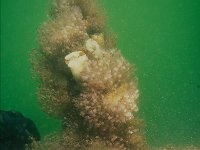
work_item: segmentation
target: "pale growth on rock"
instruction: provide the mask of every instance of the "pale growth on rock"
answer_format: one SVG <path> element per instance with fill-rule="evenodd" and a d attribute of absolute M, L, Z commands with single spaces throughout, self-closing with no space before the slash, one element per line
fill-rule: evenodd
<path fill-rule="evenodd" d="M 101 56 L 102 56 L 102 55 L 104 51 L 99 45 L 100 44 L 96 43 L 98 42 L 92 39 L 88 39 L 86 42 L 86 49 L 93 54 L 95 58 L 97 58 Z"/>
<path fill-rule="evenodd" d="M 65 62 L 71 70 L 73 75 L 74 75 L 75 78 L 79 78 L 80 76 L 80 74 L 84 68 L 87 62 L 88 58 L 84 52 L 80 51 L 75 51 L 77 52 L 73 52 L 65 56 Z"/>

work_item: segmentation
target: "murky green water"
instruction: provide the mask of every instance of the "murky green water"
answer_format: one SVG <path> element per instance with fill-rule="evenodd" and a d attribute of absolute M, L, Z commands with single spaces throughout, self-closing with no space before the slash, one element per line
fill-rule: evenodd
<path fill-rule="evenodd" d="M 145 120 L 145 134 L 148 142 L 152 145 L 165 145 L 171 143 L 175 143 L 179 145 L 193 144 L 200 147 L 200 1 L 178 0 L 166 0 L 168 1 L 155 0 L 149 1 L 127 0 L 123 1 L 117 0 L 99 0 L 103 7 L 104 7 L 109 18 L 109 27 L 118 35 L 118 46 L 121 50 L 124 56 L 132 63 L 136 64 L 138 77 L 140 93 L 140 116 Z M 24 115 L 33 119 L 38 127 L 43 136 L 53 131 L 60 130 L 59 120 L 54 120 L 45 115 L 42 111 L 37 100 L 36 91 L 36 83 L 32 80 L 31 75 L 29 57 L 30 51 L 37 46 L 37 29 L 47 17 L 48 7 L 50 2 L 47 0 L 35 0 L 31 1 L 23 0 L 1 0 L 1 99 L 0 108 L 6 110 L 16 110 L 22 112 Z"/>

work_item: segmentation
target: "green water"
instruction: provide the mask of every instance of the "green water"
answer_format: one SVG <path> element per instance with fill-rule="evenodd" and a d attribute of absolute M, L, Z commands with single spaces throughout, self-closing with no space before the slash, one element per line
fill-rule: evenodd
<path fill-rule="evenodd" d="M 200 0 L 169 0 L 165 1 L 157 0 L 145 0 L 141 1 L 135 0 L 99 0 L 106 12 L 109 19 L 109 27 L 117 34 L 118 40 L 118 48 L 120 48 L 124 56 L 132 63 L 136 64 L 139 84 L 140 94 L 139 104 L 140 108 L 140 116 L 145 120 L 145 132 L 146 138 L 149 144 L 157 146 L 173 143 L 180 145 L 192 144 L 200 146 Z M 50 1 L 46 0 L 1 0 L 1 97 L 0 108 L 6 110 L 16 110 L 21 112 L 26 116 L 34 120 L 40 131 L 43 136 L 53 131 L 60 130 L 60 121 L 51 119 L 42 112 L 37 100 L 36 89 L 37 85 L 31 77 L 29 57 L 30 51 L 37 46 L 37 29 L 47 18 L 48 8 Z"/>

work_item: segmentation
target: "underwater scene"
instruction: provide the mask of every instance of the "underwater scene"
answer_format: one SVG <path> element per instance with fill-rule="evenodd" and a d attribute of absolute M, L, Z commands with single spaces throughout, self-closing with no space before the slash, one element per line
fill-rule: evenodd
<path fill-rule="evenodd" d="M 200 150 L 200 1 L 178 0 L 169 0 L 165 1 L 157 0 L 145 0 L 141 1 L 135 0 L 37 0 L 1 0 L 1 80 L 0 119 L 0 150 L 122 150 Z"/>

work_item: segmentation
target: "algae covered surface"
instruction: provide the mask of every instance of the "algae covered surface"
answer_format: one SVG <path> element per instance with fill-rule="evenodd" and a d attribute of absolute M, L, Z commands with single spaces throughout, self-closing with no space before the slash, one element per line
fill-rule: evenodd
<path fill-rule="evenodd" d="M 199 19 L 200 15 L 200 3 L 197 1 L 181 1 L 177 0 L 173 1 L 145 1 L 141 2 L 133 0 L 121 1 L 112 0 L 108 1 L 103 0 L 99 0 L 99 3 L 105 11 L 108 18 L 109 28 L 117 34 L 117 47 L 130 63 L 135 64 L 139 91 L 139 117 L 144 120 L 145 136 L 148 144 L 159 147 L 166 145 L 194 145 L 198 147 L 200 142 L 200 73 L 199 69 L 200 61 L 199 57 L 200 55 L 200 23 Z M 48 19 L 47 15 L 50 8 L 50 1 L 32 1 L 28 2 L 24 0 L 16 1 L 7 1 L 3 0 L 1 3 L 1 109 L 12 109 L 20 111 L 34 120 L 43 136 L 57 130 L 61 130 L 60 121 L 49 118 L 42 110 L 37 100 L 36 91 L 37 84 L 32 80 L 30 71 L 31 66 L 29 60 L 32 49 L 37 48 L 38 42 L 36 39 L 38 30 L 42 23 Z"/>

